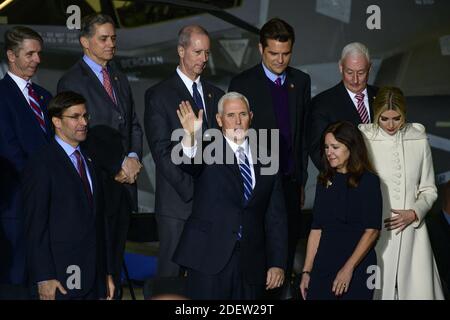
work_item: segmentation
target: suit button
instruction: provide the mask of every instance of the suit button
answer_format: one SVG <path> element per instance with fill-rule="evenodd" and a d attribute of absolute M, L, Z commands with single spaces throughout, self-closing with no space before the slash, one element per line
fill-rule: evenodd
<path fill-rule="evenodd" d="M 118 120 L 122 120 L 124 118 L 122 116 L 118 116 Z"/>

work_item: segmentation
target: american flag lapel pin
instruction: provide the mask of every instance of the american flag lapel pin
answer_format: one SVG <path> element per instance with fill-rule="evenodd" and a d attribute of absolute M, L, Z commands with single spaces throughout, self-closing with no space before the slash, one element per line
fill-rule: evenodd
<path fill-rule="evenodd" d="M 292 82 L 290 85 L 291 90 L 292 88 L 293 90 L 295 86 Z"/>

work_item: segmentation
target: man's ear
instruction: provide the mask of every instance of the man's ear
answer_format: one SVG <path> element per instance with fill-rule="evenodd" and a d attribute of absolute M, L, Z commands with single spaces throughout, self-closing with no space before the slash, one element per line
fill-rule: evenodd
<path fill-rule="evenodd" d="M 58 129 L 61 128 L 61 119 L 56 117 L 52 117 L 52 119 L 51 120 L 56 131 L 57 127 Z"/>
<path fill-rule="evenodd" d="M 180 58 L 184 58 L 185 50 L 186 49 L 182 46 L 178 45 L 177 47 L 177 51 Z"/>
<path fill-rule="evenodd" d="M 219 113 L 217 113 L 216 116 L 216 120 L 220 128 L 222 128 L 221 114 Z"/>
<path fill-rule="evenodd" d="M 343 66 L 341 61 L 340 60 L 338 64 L 340 73 L 343 74 Z"/>
<path fill-rule="evenodd" d="M 16 59 L 16 55 L 13 50 L 7 50 L 7 57 L 9 62 L 14 63 Z"/>
<path fill-rule="evenodd" d="M 264 51 L 263 47 L 261 43 L 259 43 L 258 46 L 260 54 L 263 55 L 263 51 Z"/>
<path fill-rule="evenodd" d="M 84 49 L 89 49 L 89 39 L 87 37 L 82 36 L 79 40 L 81 45 Z"/>

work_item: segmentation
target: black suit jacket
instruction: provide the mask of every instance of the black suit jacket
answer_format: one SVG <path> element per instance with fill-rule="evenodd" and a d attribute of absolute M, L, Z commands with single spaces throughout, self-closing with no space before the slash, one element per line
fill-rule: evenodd
<path fill-rule="evenodd" d="M 429 235 L 435 258 L 438 268 L 445 296 L 447 300 L 450 299 L 450 226 L 444 216 L 442 211 L 438 211 L 429 214 L 426 221 Z"/>
<path fill-rule="evenodd" d="M 116 162 L 116 173 L 120 170 L 123 158 L 131 152 L 135 152 L 142 160 L 142 130 L 137 117 L 131 90 L 129 83 L 125 75 L 118 71 L 113 64 L 109 64 L 108 69 L 117 102 L 117 106 L 113 102 L 97 77 L 82 58 L 58 81 L 57 92 L 69 90 L 79 93 L 86 99 L 86 107 L 91 117 L 89 124 L 91 128 L 98 125 L 107 125 L 120 132 L 122 137 L 122 143 L 124 154 L 120 161 Z"/>
<path fill-rule="evenodd" d="M 320 171 L 322 167 L 320 153 L 320 145 L 322 134 L 329 124 L 339 121 L 348 121 L 352 123 L 356 126 L 362 122 L 355 106 L 342 81 L 339 84 L 319 94 L 312 99 L 309 121 L 309 128 L 307 138 L 309 142 L 309 151 L 312 161 Z M 372 107 L 375 96 L 378 89 L 375 87 L 367 85 L 370 114 L 371 121 L 373 118 L 373 109 Z"/>
<path fill-rule="evenodd" d="M 287 217 L 282 190 L 280 175 L 261 175 L 262 164 L 255 159 L 254 167 L 256 183 L 248 203 L 244 205 L 244 197 L 243 182 L 236 159 L 232 150 L 224 139 L 222 139 L 224 153 L 228 152 L 234 160 L 234 164 L 185 164 L 180 166 L 194 177 L 194 195 L 192 213 L 186 223 L 180 240 L 174 255 L 174 261 L 181 265 L 209 275 L 214 275 L 223 269 L 228 262 L 232 254 L 238 238 L 237 234 L 242 224 L 241 255 L 242 274 L 247 283 L 260 285 L 265 283 L 267 270 L 271 267 L 279 267 L 285 270 L 287 262 Z"/>
<path fill-rule="evenodd" d="M 0 195 L 0 228 L 5 230 L 0 238 L 0 250 L 1 254 L 0 265 L 0 283 L 19 284 L 25 284 L 25 258 L 23 234 L 23 217 L 22 202 L 20 196 L 20 174 L 29 158 L 37 149 L 48 143 L 53 135 L 51 123 L 47 116 L 47 106 L 52 94 L 43 88 L 33 83 L 32 86 L 39 99 L 39 103 L 44 114 L 46 126 L 46 134 L 41 128 L 28 102 L 12 78 L 7 73 L 0 83 Z"/>
<path fill-rule="evenodd" d="M 27 252 L 27 260 L 30 273 L 30 280 L 32 284 L 49 279 L 57 279 L 68 292 L 68 297 L 81 297 L 89 293 L 95 283 L 105 290 L 106 272 L 111 273 L 111 263 L 108 259 L 110 252 L 106 231 L 106 223 L 100 201 L 101 193 L 94 169 L 89 158 L 85 156 L 86 163 L 92 180 L 94 207 L 90 206 L 80 177 L 70 159 L 57 141 L 53 141 L 33 155 L 23 173 L 22 180 L 22 185 L 25 213 L 25 228 Z M 67 279 L 71 275 L 70 266 L 79 266 L 80 274 L 81 288 L 68 290 L 67 285 Z M 98 294 L 104 297 L 105 291 Z"/>
<path fill-rule="evenodd" d="M 289 103 L 290 122 L 295 165 L 295 176 L 298 186 L 304 186 L 307 179 L 307 147 L 305 137 L 305 127 L 306 115 L 308 111 L 311 97 L 310 89 L 311 85 L 311 81 L 309 75 L 299 70 L 289 67 L 286 70 L 286 81 L 289 91 L 288 95 Z M 249 101 L 251 110 L 253 111 L 252 127 L 257 130 L 260 129 L 277 129 L 278 127 L 274 110 L 273 102 L 267 77 L 264 72 L 262 64 L 261 63 L 247 70 L 236 76 L 231 80 L 228 91 L 235 91 L 244 95 Z"/>
<path fill-rule="evenodd" d="M 156 167 L 156 189 L 155 210 L 157 214 L 183 219 L 187 219 L 191 212 L 193 191 L 193 184 L 192 177 L 183 171 L 171 161 L 172 148 L 180 141 L 171 142 L 171 137 L 173 130 L 182 128 L 176 112 L 181 101 L 190 101 L 191 105 L 196 109 L 193 99 L 179 75 L 175 72 L 172 76 L 147 90 L 145 96 L 145 104 L 144 125 L 148 142 Z M 215 116 L 217 112 L 217 105 L 224 92 L 206 81 L 201 79 L 208 120 L 208 127 L 217 128 Z"/>

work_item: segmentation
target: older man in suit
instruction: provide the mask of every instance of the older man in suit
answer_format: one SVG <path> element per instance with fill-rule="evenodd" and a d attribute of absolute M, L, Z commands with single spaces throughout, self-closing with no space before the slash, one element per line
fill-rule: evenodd
<path fill-rule="evenodd" d="M 124 153 L 119 161 L 115 163 L 114 171 L 116 180 L 125 185 L 131 198 L 133 210 L 137 210 L 137 192 L 136 179 L 142 166 L 139 160 L 142 156 L 142 131 L 136 114 L 131 90 L 127 78 L 111 63 L 115 53 L 116 35 L 114 23 L 111 17 L 103 14 L 94 14 L 83 18 L 79 37 L 84 55 L 60 80 L 58 84 L 58 92 L 69 90 L 79 93 L 86 99 L 86 107 L 91 117 L 90 126 L 106 125 L 120 132 L 122 139 L 121 143 Z M 130 213 L 120 210 L 115 212 L 121 214 L 115 215 L 110 211 L 108 218 L 110 224 L 115 260 L 116 285 L 119 289 L 119 279 L 129 224 Z"/>
<path fill-rule="evenodd" d="M 320 142 L 322 134 L 326 127 L 333 122 L 342 121 L 348 121 L 352 123 L 356 126 L 361 123 L 368 123 L 372 122 L 373 113 L 372 104 L 376 94 L 377 88 L 367 84 L 371 67 L 371 62 L 368 48 L 364 45 L 358 42 L 354 42 L 347 45 L 343 48 L 339 65 L 339 69 L 342 76 L 342 81 L 335 86 L 315 96 L 312 101 L 311 111 L 309 121 L 309 133 L 308 137 L 310 157 L 317 168 L 321 171 L 322 167 L 320 152 Z"/>
<path fill-rule="evenodd" d="M 265 289 L 279 288 L 283 283 L 287 260 L 287 217 L 283 197 L 279 171 L 264 172 L 264 166 L 256 155 L 261 153 L 260 146 L 246 138 L 253 117 L 247 98 L 236 92 L 229 92 L 220 99 L 216 119 L 224 134 L 214 141 L 216 148 L 212 162 L 202 156 L 203 149 L 199 147 L 199 141 L 193 138 L 200 136 L 195 133 L 201 126 L 204 114 L 200 111 L 197 117 L 190 106 L 189 102 L 183 102 L 178 112 L 178 116 L 186 133 L 182 141 L 183 153 L 188 159 L 181 167 L 194 177 L 194 194 L 192 214 L 187 221 L 173 259 L 181 265 L 187 267 L 187 295 L 193 299 L 260 299 Z M 191 159 L 196 158 L 200 154 L 201 163 Z"/>
<path fill-rule="evenodd" d="M 31 81 L 36 72 L 41 60 L 40 56 L 43 43 L 41 36 L 33 30 L 26 27 L 17 26 L 6 31 L 5 36 L 5 47 L 8 65 L 8 72 L 0 82 L 0 188 L 1 192 L 0 203 L 0 264 L 0 298 L 20 299 L 29 297 L 26 287 L 25 254 L 23 227 L 23 213 L 19 181 L 20 174 L 29 158 L 39 147 L 48 143 L 52 135 L 52 130 L 47 113 L 47 104 L 51 97 L 49 92 Z"/>
<path fill-rule="evenodd" d="M 177 52 L 179 56 L 179 65 L 174 73 L 167 79 L 148 89 L 145 95 L 145 107 L 144 124 L 148 142 L 156 167 L 156 193 L 155 208 L 160 245 L 159 250 L 157 274 L 160 277 L 175 277 L 179 275 L 180 269 L 178 265 L 172 261 L 172 257 L 187 218 L 191 215 L 193 191 L 193 182 L 191 176 L 184 172 L 171 161 L 171 152 L 175 142 L 171 141 L 172 131 L 181 128 L 176 111 L 181 101 L 190 101 L 195 111 L 204 110 L 203 130 L 217 127 L 215 116 L 219 99 L 223 95 L 223 91 L 208 82 L 201 77 L 208 60 L 210 49 L 210 41 L 208 32 L 199 25 L 190 25 L 182 28 L 179 33 Z"/>
<path fill-rule="evenodd" d="M 253 129 L 279 129 L 279 153 L 282 175 L 283 190 L 288 216 L 289 255 L 286 286 L 283 291 L 274 292 L 280 298 L 289 298 L 291 294 L 289 286 L 297 243 L 301 232 L 301 210 L 304 200 L 304 188 L 307 178 L 307 149 L 305 137 L 305 122 L 311 96 L 310 91 L 311 81 L 309 75 L 289 66 L 295 39 L 294 29 L 284 20 L 276 18 L 270 20 L 261 28 L 259 48 L 262 58 L 262 62 L 234 77 L 231 81 L 228 91 L 238 91 L 248 98 L 252 107 L 256 110 L 253 122 Z"/>
<path fill-rule="evenodd" d="M 86 139 L 89 116 L 86 110 L 84 97 L 74 92 L 62 92 L 55 96 L 49 103 L 49 115 L 55 130 L 55 136 L 50 143 L 35 153 L 30 159 L 23 173 L 23 198 L 25 213 L 27 260 L 29 264 L 30 281 L 37 286 L 39 298 L 44 300 L 63 299 L 89 299 L 112 298 L 115 289 L 111 275 L 112 267 L 107 258 L 110 253 L 107 242 L 106 222 L 100 200 L 99 182 L 96 177 L 91 161 L 80 148 L 79 144 Z"/>

